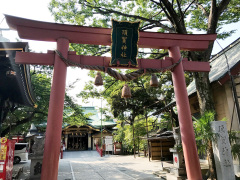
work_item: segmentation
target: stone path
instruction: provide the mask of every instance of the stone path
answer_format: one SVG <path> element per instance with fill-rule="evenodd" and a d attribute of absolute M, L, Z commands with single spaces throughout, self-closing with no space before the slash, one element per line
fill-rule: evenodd
<path fill-rule="evenodd" d="M 143 180 L 162 179 L 155 175 L 154 176 L 154 172 L 162 170 L 162 166 L 166 167 L 172 165 L 164 162 L 163 164 L 159 161 L 155 161 L 149 162 L 148 158 L 142 157 L 138 157 L 134 158 L 133 155 L 129 156 L 109 155 L 102 157 L 95 151 L 71 151 L 67 152 L 64 152 L 63 159 L 60 159 L 59 164 L 58 180 L 132 180 L 136 179 Z M 29 161 L 22 164 L 23 168 L 23 173 L 19 177 L 19 179 L 28 179 L 29 175 L 29 169 L 30 163 Z"/>

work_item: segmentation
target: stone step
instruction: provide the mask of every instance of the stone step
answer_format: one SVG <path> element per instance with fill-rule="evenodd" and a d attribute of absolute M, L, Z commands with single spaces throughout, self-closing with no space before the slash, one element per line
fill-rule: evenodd
<path fill-rule="evenodd" d="M 153 174 L 161 178 L 161 179 L 165 179 L 166 180 L 166 176 L 167 172 L 163 171 L 156 171 L 158 172 L 154 172 Z"/>
<path fill-rule="evenodd" d="M 186 176 L 186 169 L 184 168 L 171 168 L 170 170 L 170 174 L 171 173 L 177 176 Z"/>
<path fill-rule="evenodd" d="M 187 178 L 187 176 L 177 176 L 171 173 L 167 173 L 166 176 L 166 180 L 186 180 Z"/>
<path fill-rule="evenodd" d="M 171 171 L 171 167 L 163 167 L 163 171 L 167 172 L 168 173 L 172 172 Z"/>
<path fill-rule="evenodd" d="M 18 179 L 19 176 L 22 171 L 23 173 L 23 167 L 19 167 L 15 169 L 12 174 L 12 179 Z"/>

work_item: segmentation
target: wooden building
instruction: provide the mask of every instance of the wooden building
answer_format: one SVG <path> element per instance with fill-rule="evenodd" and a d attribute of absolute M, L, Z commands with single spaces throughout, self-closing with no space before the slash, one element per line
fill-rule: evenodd
<path fill-rule="evenodd" d="M 151 160 L 172 160 L 173 156 L 173 153 L 169 151 L 169 149 L 174 147 L 175 141 L 173 137 L 173 132 L 171 131 L 163 130 L 159 130 L 156 132 L 157 131 L 153 132 L 150 133 L 148 138 L 147 139 L 149 143 L 149 153 Z"/>
<path fill-rule="evenodd" d="M 65 146 L 66 150 L 94 150 L 96 149 L 96 145 L 101 145 L 101 124 L 102 126 L 102 133 L 103 145 L 105 136 L 112 136 L 112 128 L 117 125 L 116 124 L 113 120 L 105 121 L 101 121 L 101 119 L 99 119 L 97 110 L 93 107 L 82 107 L 84 114 L 90 113 L 92 114 L 88 119 L 88 124 L 83 126 L 74 126 L 66 125 L 63 127 L 62 134 L 62 141 Z"/>
<path fill-rule="evenodd" d="M 148 138 L 149 144 L 150 142 L 150 156 L 151 160 L 172 160 L 173 157 L 173 153 L 169 151 L 170 148 L 174 148 L 173 147 L 175 143 L 173 136 L 169 136 L 169 137 L 164 136 L 162 137 L 156 137 Z"/>
<path fill-rule="evenodd" d="M 0 133 L 3 137 L 8 131 L 7 125 L 3 126 L 2 125 L 3 122 L 8 124 L 7 120 L 7 116 L 9 112 L 17 108 L 25 106 L 30 107 L 36 107 L 36 100 L 35 95 L 32 88 L 30 74 L 30 65 L 22 64 L 16 64 L 15 61 L 16 51 L 28 52 L 28 43 L 24 42 L 0 42 L 0 78 L 1 76 L 0 85 L 0 127 Z M 20 124 L 19 120 L 11 123 L 15 123 L 16 126 Z M 7 39 L 0 36 L 1 41 L 6 41 Z M 20 136 L 16 134 L 17 137 Z"/>
<path fill-rule="evenodd" d="M 216 110 L 217 116 L 217 120 L 221 120 L 226 117 L 226 121 L 228 130 L 233 130 L 240 131 L 240 123 L 239 119 L 240 117 L 238 108 L 234 100 L 234 87 L 236 90 L 236 94 L 238 98 L 236 102 L 240 103 L 240 50 L 240 38 L 239 38 L 210 59 L 211 70 L 209 73 L 209 78 L 214 101 L 214 105 Z M 199 118 L 200 116 L 200 111 L 198 99 L 196 90 L 195 81 L 193 81 L 187 88 L 188 93 L 191 112 L 192 116 Z M 158 159 L 162 156 L 158 156 L 161 154 L 161 144 L 165 140 L 155 137 L 149 138 L 151 150 L 152 156 L 151 154 L 152 159 Z M 176 101 L 174 100 L 169 104 L 155 113 L 157 114 L 168 111 L 176 105 Z M 229 75 L 230 71 L 233 79 L 233 84 Z M 162 148 L 163 152 L 166 151 Z"/>
<path fill-rule="evenodd" d="M 211 69 L 209 76 L 213 96 L 214 104 L 216 110 L 217 116 L 217 120 L 221 120 L 226 117 L 227 126 L 228 130 L 235 130 L 240 131 L 239 110 L 234 101 L 234 89 L 236 89 L 236 94 L 238 98 L 235 100 L 240 103 L 240 57 L 240 38 L 239 38 L 224 49 L 216 55 L 212 57 L 210 61 Z M 188 92 L 191 111 L 192 115 L 196 117 L 200 116 L 199 104 L 196 91 L 195 82 L 193 81 L 187 88 Z M 230 71 L 233 79 L 233 83 L 230 78 L 229 73 Z"/>
<path fill-rule="evenodd" d="M 2 107 L 7 104 L 13 107 L 8 107 L 10 108 L 22 105 L 32 107 L 34 107 L 36 102 L 35 96 L 32 89 L 30 75 L 30 69 L 29 65 L 23 64 L 16 64 L 15 61 L 16 52 L 19 51 L 28 51 L 28 43 L 24 42 L 0 42 L 0 75 L 1 79 L 0 84 L 0 91 L 1 111 L 4 111 L 4 109 L 9 109 L 6 107 Z"/>

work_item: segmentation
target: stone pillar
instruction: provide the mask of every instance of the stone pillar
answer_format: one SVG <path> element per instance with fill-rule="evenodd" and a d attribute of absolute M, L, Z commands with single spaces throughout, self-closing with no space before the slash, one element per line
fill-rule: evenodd
<path fill-rule="evenodd" d="M 41 179 L 42 163 L 43 158 L 44 146 L 45 137 L 41 137 L 35 136 L 34 139 L 34 143 L 32 147 L 32 153 L 29 154 L 28 159 L 32 160 L 31 161 L 30 170 L 30 179 L 33 180 L 39 180 Z"/>
<path fill-rule="evenodd" d="M 67 150 L 68 146 L 68 134 L 66 134 L 65 137 L 65 150 Z"/>
<path fill-rule="evenodd" d="M 89 132 L 88 135 L 88 150 L 91 150 L 91 143 L 92 145 L 91 138 L 91 132 Z"/>
<path fill-rule="evenodd" d="M 170 169 L 171 174 L 167 174 L 167 179 L 186 179 L 186 171 L 184 159 L 182 148 L 181 140 L 180 129 L 179 127 L 175 127 L 177 128 L 173 128 L 173 134 L 175 141 L 175 143 L 174 148 L 169 148 L 170 152 L 173 152 L 173 163 L 174 167 Z"/>
<path fill-rule="evenodd" d="M 235 180 L 235 175 L 234 170 L 232 157 L 231 153 L 231 149 L 229 139 L 228 133 L 225 121 L 213 121 L 211 125 L 214 134 L 215 132 L 216 134 L 216 141 L 213 141 L 213 149 L 215 162 L 216 166 L 217 176 L 218 180 Z"/>

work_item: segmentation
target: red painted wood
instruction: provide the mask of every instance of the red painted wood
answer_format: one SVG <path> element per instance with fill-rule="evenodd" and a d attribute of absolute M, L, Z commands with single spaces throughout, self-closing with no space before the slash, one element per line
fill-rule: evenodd
<path fill-rule="evenodd" d="M 46 41 L 51 41 L 56 42 L 57 38 L 63 37 L 67 38 L 72 43 L 86 44 L 103 45 L 111 45 L 111 29 L 107 28 L 99 28 L 70 25 L 43 22 L 26 19 L 7 15 L 5 15 L 8 25 L 13 29 L 17 30 L 20 38 L 26 39 Z M 183 34 L 170 34 L 151 32 L 140 32 L 140 36 L 138 46 L 142 48 L 148 48 L 167 49 L 175 45 L 179 46 L 181 50 L 193 50 L 191 51 L 199 50 L 203 50 L 208 48 L 208 44 L 216 39 L 216 34 L 195 35 Z"/>
<path fill-rule="evenodd" d="M 195 180 L 202 180 L 202 176 L 201 171 L 196 145 L 195 138 L 192 121 L 189 102 L 184 74 L 182 62 L 179 65 L 175 67 L 172 73 L 172 76 L 176 101 L 179 121 L 183 150 L 184 155 L 187 174 L 188 179 Z M 179 47 L 172 47 L 169 49 L 169 53 L 170 57 L 172 57 L 174 62 L 177 62 L 178 60 L 181 56 Z"/>
<path fill-rule="evenodd" d="M 50 97 L 47 123 L 45 143 L 44 150 L 43 162 L 42 167 L 41 180 L 57 180 L 58 172 L 58 167 L 60 151 L 61 141 L 63 114 L 65 91 L 65 90 L 67 67 L 63 61 L 57 56 L 55 56 L 54 70 L 51 90 Z M 62 54 L 66 59 L 68 54 L 69 40 L 63 38 L 57 39 L 57 48 Z"/>
<path fill-rule="evenodd" d="M 18 64 L 24 64 L 41 65 L 54 65 L 54 60 L 55 54 L 53 53 L 35 53 L 27 52 L 23 53 L 19 51 L 16 52 L 15 62 Z"/>
<path fill-rule="evenodd" d="M 68 54 L 68 59 L 74 62 L 79 63 L 83 65 L 95 65 L 114 68 L 131 69 L 144 69 L 149 68 L 158 69 L 172 65 L 172 61 L 171 58 L 165 58 L 165 60 L 153 59 L 138 59 L 138 67 L 113 67 L 109 66 L 110 62 L 110 57 L 91 56 L 87 56 L 77 55 L 73 52 L 69 51 Z M 54 63 L 54 55 L 55 57 L 54 51 L 50 51 L 46 54 L 40 53 L 21 52 L 17 52 L 15 62 L 21 64 L 30 64 L 49 65 L 53 65 Z M 197 62 L 187 61 L 187 59 L 183 61 L 183 67 L 184 71 L 199 72 L 209 72 L 210 70 L 210 66 L 208 62 Z"/>
<path fill-rule="evenodd" d="M 209 62 L 205 62 L 189 61 L 183 61 L 183 67 L 184 71 L 197 72 L 208 72 L 210 71 L 210 67 Z"/>

